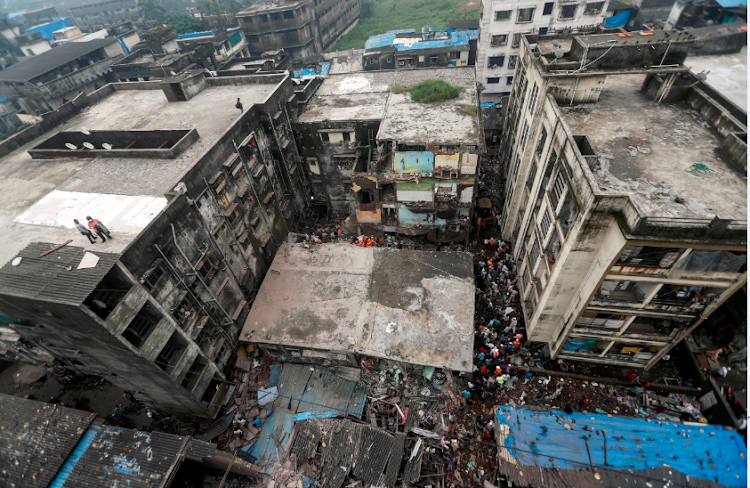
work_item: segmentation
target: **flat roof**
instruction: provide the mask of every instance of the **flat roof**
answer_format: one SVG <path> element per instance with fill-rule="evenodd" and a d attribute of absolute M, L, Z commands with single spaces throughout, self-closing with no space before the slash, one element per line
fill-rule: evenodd
<path fill-rule="evenodd" d="M 640 213 L 646 216 L 663 217 L 712 219 L 716 216 L 722 219 L 747 220 L 747 182 L 743 175 L 732 169 L 718 152 L 723 138 L 696 112 L 683 103 L 655 103 L 641 88 L 645 75 L 611 75 L 606 78 L 598 103 L 559 106 L 564 118 L 574 135 L 586 135 L 597 152 L 599 169 L 592 169 L 595 181 L 603 192 L 625 194 L 633 200 Z M 682 205 L 674 200 L 678 197 L 686 201 Z M 628 148 L 637 146 L 637 151 Z M 705 167 L 707 172 L 699 171 Z"/>
<path fill-rule="evenodd" d="M 103 252 L 121 253 L 127 246 L 167 204 L 165 194 L 171 191 L 181 178 L 221 137 L 241 116 L 234 106 L 238 96 L 246 107 L 263 102 L 272 95 L 278 84 L 209 85 L 188 102 L 169 103 L 162 90 L 124 90 L 115 92 L 58 127 L 0 159 L 0 265 L 6 263 L 31 242 L 64 242 L 72 238 L 72 245 Z M 99 130 L 196 129 L 200 138 L 174 159 L 114 158 L 78 159 L 74 158 L 32 159 L 27 151 L 58 132 L 78 131 L 82 128 Z M 92 245 L 74 228 L 73 219 L 85 222 L 86 215 L 96 218 L 106 224 L 116 238 Z"/>
<path fill-rule="evenodd" d="M 472 371 L 474 302 L 473 268 L 471 255 L 467 253 L 405 251 L 382 248 L 364 248 L 348 244 L 326 244 L 306 248 L 301 244 L 284 243 L 280 248 L 261 286 L 240 337 L 243 341 L 263 344 L 302 347 L 343 353 L 347 352 L 461 371 Z"/>
<path fill-rule="evenodd" d="M 0 82 L 26 82 L 66 64 L 78 58 L 86 55 L 98 49 L 118 41 L 113 38 L 106 38 L 104 39 L 96 39 L 85 42 L 75 42 L 65 43 L 48 51 L 28 58 L 14 65 L 0 71 Z"/>
<path fill-rule="evenodd" d="M 307 5 L 308 2 L 304 0 L 298 0 L 300 1 L 278 2 L 265 1 L 257 3 L 235 14 L 235 17 L 239 17 L 257 14 L 291 10 L 303 5 Z"/>
<path fill-rule="evenodd" d="M 481 144 L 478 118 L 460 111 L 464 106 L 478 107 L 474 67 L 452 67 L 446 68 L 361 72 L 329 75 L 318 89 L 306 110 L 299 118 L 300 123 L 309 123 L 325 121 L 382 120 L 377 137 L 378 140 L 395 140 L 405 143 L 436 145 L 454 144 L 477 145 Z M 460 97 L 442 102 L 422 103 L 412 101 L 409 92 L 395 94 L 390 89 L 395 85 L 412 86 L 431 79 L 439 79 L 461 88 Z"/>

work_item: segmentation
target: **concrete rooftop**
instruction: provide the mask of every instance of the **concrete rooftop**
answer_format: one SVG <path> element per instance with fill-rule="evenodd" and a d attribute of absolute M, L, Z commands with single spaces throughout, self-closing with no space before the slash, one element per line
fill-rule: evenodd
<path fill-rule="evenodd" d="M 478 105 L 474 71 L 472 67 L 445 68 L 360 72 L 328 76 L 298 120 L 302 123 L 329 121 L 382 120 L 377 137 L 378 140 L 394 140 L 408 144 L 444 145 L 449 144 L 476 145 L 481 144 L 478 117 L 459 112 L 462 107 Z M 395 85 L 409 87 L 431 79 L 439 79 L 462 88 L 458 98 L 436 103 L 420 103 L 412 101 L 409 92 L 395 94 L 390 89 Z"/>
<path fill-rule="evenodd" d="M 139 90 L 117 91 L 52 131 L 0 159 L 0 266 L 10 260 L 31 242 L 64 242 L 72 238 L 72 245 L 110 253 L 120 253 L 167 204 L 164 194 L 172 190 L 182 177 L 241 115 L 234 105 L 238 96 L 246 107 L 265 101 L 274 91 L 276 84 L 254 85 L 209 86 L 188 102 L 169 103 L 161 90 Z M 46 139 L 62 131 L 79 131 L 82 127 L 94 130 L 197 129 L 200 138 L 176 159 L 111 158 L 81 159 L 67 158 L 32 160 L 27 151 Z M 104 243 L 92 244 L 74 228 L 74 217 L 85 224 L 86 215 L 98 218 L 108 226 L 115 238 Z"/>
<path fill-rule="evenodd" d="M 301 244 L 285 244 L 279 250 L 255 300 L 240 337 L 247 342 L 303 347 L 336 352 L 347 352 L 461 371 L 472 371 L 474 297 L 473 272 L 470 254 L 388 250 L 384 248 L 362 248 L 348 244 L 330 244 L 314 246 L 308 249 Z"/>
<path fill-rule="evenodd" d="M 733 170 L 717 152 L 720 145 L 719 135 L 701 116 L 682 102 L 671 104 L 657 104 L 640 89 L 645 75 L 622 75 L 607 77 L 598 103 L 559 107 L 574 135 L 586 135 L 597 150 L 598 168 L 592 168 L 596 183 L 603 192 L 629 194 L 642 216 L 711 219 L 718 215 L 722 219 L 747 220 L 747 178 Z M 687 170 L 695 164 L 704 164 L 713 172 L 695 175 Z M 635 156 L 629 155 L 628 146 L 637 142 L 639 150 Z M 685 199 L 685 204 L 675 203 L 676 196 Z"/>

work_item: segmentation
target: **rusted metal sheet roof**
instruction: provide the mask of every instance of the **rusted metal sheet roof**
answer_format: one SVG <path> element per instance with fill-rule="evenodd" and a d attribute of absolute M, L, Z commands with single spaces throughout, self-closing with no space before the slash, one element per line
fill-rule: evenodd
<path fill-rule="evenodd" d="M 96 416 L 91 413 L 50 404 L 0 394 L 0 472 L 0 486 L 11 488 L 47 487 Z"/>
<path fill-rule="evenodd" d="M 55 245 L 37 242 L 30 244 L 16 255 L 22 258 L 21 263 L 14 267 L 10 261 L 0 268 L 0 296 L 24 298 L 71 305 L 79 305 L 87 298 L 119 259 L 120 255 L 89 251 L 83 248 L 67 246 L 58 249 L 42 257 L 38 256 Z M 76 269 L 87 251 L 100 258 L 95 267 Z"/>

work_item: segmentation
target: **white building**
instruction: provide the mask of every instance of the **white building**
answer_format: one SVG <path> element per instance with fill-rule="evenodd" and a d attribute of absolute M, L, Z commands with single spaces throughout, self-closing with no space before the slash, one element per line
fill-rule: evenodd
<path fill-rule="evenodd" d="M 480 35 L 475 66 L 477 81 L 483 84 L 486 93 L 510 93 L 522 34 L 545 34 L 592 31 L 605 20 L 609 0 L 562 0 L 545 2 L 544 0 L 483 0 L 480 12 Z"/>

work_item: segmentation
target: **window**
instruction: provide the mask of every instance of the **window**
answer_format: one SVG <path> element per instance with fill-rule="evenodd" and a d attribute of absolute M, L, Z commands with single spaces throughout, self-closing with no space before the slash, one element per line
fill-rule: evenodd
<path fill-rule="evenodd" d="M 550 218 L 549 208 L 545 206 L 545 210 L 540 223 L 540 227 L 542 239 L 544 239 L 547 235 L 551 225 L 551 216 Z"/>
<path fill-rule="evenodd" d="M 594 15 L 599 13 L 602 11 L 603 5 L 604 2 L 594 2 L 592 3 L 587 3 L 584 12 L 585 15 Z"/>
<path fill-rule="evenodd" d="M 271 20 L 280 20 L 281 18 L 281 17 L 280 13 L 276 12 L 278 13 L 271 13 Z"/>
<path fill-rule="evenodd" d="M 524 8 L 518 10 L 518 15 L 516 23 L 521 23 L 532 22 L 535 8 Z"/>
<path fill-rule="evenodd" d="M 513 76 L 508 76 L 506 80 L 506 84 L 508 85 L 512 85 L 513 83 Z"/>
<path fill-rule="evenodd" d="M 554 207 L 558 207 L 557 206 L 566 188 L 567 184 L 563 169 L 561 167 L 556 177 L 554 185 L 550 194 L 550 199 Z"/>
<path fill-rule="evenodd" d="M 343 141 L 350 141 L 350 133 L 348 132 L 343 132 Z"/>
<path fill-rule="evenodd" d="M 376 59 L 374 58 L 370 58 L 369 63 L 370 64 L 375 64 Z"/>
<path fill-rule="evenodd" d="M 521 139 L 519 146 L 519 152 L 524 150 L 527 139 L 529 128 L 528 121 L 525 121 L 524 124 L 522 132 Z"/>
<path fill-rule="evenodd" d="M 391 63 L 392 61 L 392 57 L 387 57 L 387 63 Z"/>
<path fill-rule="evenodd" d="M 260 14 L 260 20 L 263 22 L 268 22 L 268 16 L 266 14 L 262 14 L 261 16 Z"/>
<path fill-rule="evenodd" d="M 548 28 L 546 27 L 540 27 L 539 30 L 539 35 L 546 35 L 548 32 Z"/>
<path fill-rule="evenodd" d="M 511 15 L 511 11 L 510 10 L 507 10 L 503 11 L 496 11 L 495 14 L 495 20 L 498 21 L 506 20 L 510 19 Z"/>
<path fill-rule="evenodd" d="M 269 33 L 271 32 L 268 33 L 264 33 L 263 36 L 266 37 L 272 37 L 273 35 L 273 33 Z"/>
<path fill-rule="evenodd" d="M 562 5 L 560 16 L 561 19 L 571 19 L 575 17 L 576 10 L 578 5 L 576 4 L 572 4 L 570 5 Z"/>
<path fill-rule="evenodd" d="M 543 13 L 543 15 L 551 15 L 553 10 L 554 4 L 554 2 L 549 2 L 544 4 Z"/>
<path fill-rule="evenodd" d="M 515 68 L 517 62 L 518 56 L 516 55 L 511 55 L 509 59 L 508 68 L 512 68 L 511 69 Z"/>
<path fill-rule="evenodd" d="M 542 127 L 542 129 L 541 133 L 537 147 L 536 152 L 540 156 L 542 152 L 546 141 L 547 133 L 546 128 Z"/>
<path fill-rule="evenodd" d="M 294 17 L 294 12 L 290 10 L 291 11 L 287 11 L 283 12 L 283 17 L 286 19 L 293 19 Z"/>
<path fill-rule="evenodd" d="M 491 47 L 495 47 L 508 45 L 507 44 L 507 34 L 505 35 L 493 35 L 491 39 Z"/>
<path fill-rule="evenodd" d="M 529 252 L 529 261 L 528 265 L 529 267 L 533 267 L 539 257 L 539 247 L 537 242 L 535 241 L 532 246 Z"/>
<path fill-rule="evenodd" d="M 324 132 L 322 132 L 320 133 L 321 137 L 321 140 L 325 142 L 327 142 L 329 141 L 329 137 L 328 133 Z"/>
<path fill-rule="evenodd" d="M 258 42 L 260 39 L 261 38 L 257 35 L 246 35 L 247 40 L 250 42 Z"/>
<path fill-rule="evenodd" d="M 498 84 L 499 82 L 499 77 L 490 77 L 492 78 L 487 78 L 487 84 Z"/>
<path fill-rule="evenodd" d="M 521 152 L 517 153 L 516 160 L 512 171 L 511 178 L 511 179 L 515 179 L 516 176 L 519 170 L 521 161 L 521 157 L 520 153 Z"/>
<path fill-rule="evenodd" d="M 437 64 L 439 61 L 439 56 L 431 56 L 430 59 L 430 64 Z"/>
<path fill-rule="evenodd" d="M 488 65 L 493 68 L 496 67 L 502 67 L 504 64 L 504 56 L 492 56 L 494 57 L 489 57 Z"/>
<path fill-rule="evenodd" d="M 529 108 L 529 113 L 533 113 L 537 99 L 538 95 L 538 87 L 536 83 L 535 83 L 531 94 Z"/>
<path fill-rule="evenodd" d="M 251 17 L 244 17 L 243 20 L 245 23 L 252 23 L 252 19 L 254 18 Z"/>

